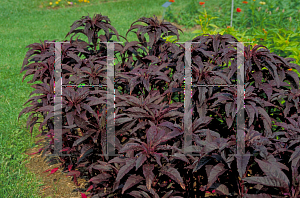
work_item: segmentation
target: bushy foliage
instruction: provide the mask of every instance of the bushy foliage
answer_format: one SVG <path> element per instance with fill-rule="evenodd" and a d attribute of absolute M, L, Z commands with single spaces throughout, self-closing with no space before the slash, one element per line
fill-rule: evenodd
<path fill-rule="evenodd" d="M 193 144 L 190 148 L 198 147 L 198 151 L 192 150 L 195 155 L 183 153 L 184 135 L 184 83 L 185 49 L 183 44 L 168 42 L 162 37 L 175 34 L 179 40 L 179 29 L 167 22 L 158 22 L 157 18 L 143 18 L 133 23 L 127 33 L 135 32 L 138 40 L 115 45 L 115 55 L 120 59 L 115 66 L 115 117 L 111 116 L 106 121 L 107 107 L 106 88 L 90 87 L 62 87 L 63 145 L 62 152 L 71 156 L 59 156 L 65 171 L 76 178 L 84 176 L 90 179 L 87 189 L 91 197 L 204 197 L 206 192 L 215 190 L 218 196 L 275 197 L 298 197 L 300 192 L 299 167 L 300 153 L 299 76 L 291 68 L 300 72 L 300 66 L 289 62 L 293 59 L 285 59 L 271 52 L 265 46 L 245 47 L 245 108 L 246 112 L 245 149 L 247 155 L 235 156 L 237 144 L 235 117 L 242 111 L 243 105 L 237 103 L 237 87 L 194 87 L 192 91 L 193 111 L 192 126 Z M 107 84 L 106 74 L 107 46 L 98 42 L 112 42 L 112 36 L 121 37 L 111 24 L 107 17 L 99 14 L 92 17 L 83 17 L 72 25 L 68 35 L 73 34 L 69 44 L 62 44 L 62 74 L 63 84 Z M 31 44 L 25 58 L 21 72 L 26 71 L 25 77 L 33 74 L 33 79 L 27 83 L 42 81 L 32 86 L 35 90 L 31 94 L 43 94 L 29 99 L 30 105 L 23 110 L 20 115 L 31 112 L 27 123 L 31 131 L 36 123 L 40 123 L 39 128 L 48 141 L 48 145 L 44 149 L 44 153 L 54 153 L 53 107 L 54 61 L 54 44 L 46 42 Z M 217 35 L 201 35 L 193 39 L 191 48 L 192 64 L 192 85 L 215 84 L 236 85 L 237 57 L 237 39 L 230 35 Z M 117 156 L 104 156 L 107 144 L 113 144 L 106 139 L 107 122 L 111 119 L 115 119 L 115 143 Z M 72 39 L 79 32 L 88 37 L 88 43 L 78 39 Z M 98 35 L 102 28 L 106 35 Z M 149 41 L 146 40 L 145 34 L 149 35 Z M 145 25 L 136 25 L 141 21 Z"/>

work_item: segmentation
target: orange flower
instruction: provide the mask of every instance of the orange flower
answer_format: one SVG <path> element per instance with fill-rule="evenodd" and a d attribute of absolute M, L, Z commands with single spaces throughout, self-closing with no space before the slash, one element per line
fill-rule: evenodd
<path fill-rule="evenodd" d="M 230 26 L 227 26 L 227 28 L 230 28 Z"/>
<path fill-rule="evenodd" d="M 204 2 L 199 2 L 200 5 L 204 5 L 206 3 Z"/>
<path fill-rule="evenodd" d="M 237 8 L 236 10 L 237 12 L 241 12 L 242 11 L 241 8 Z"/>
<path fill-rule="evenodd" d="M 267 32 L 264 28 L 263 30 L 266 35 Z"/>
<path fill-rule="evenodd" d="M 248 4 L 248 2 L 246 1 L 244 1 L 241 3 Z"/>
<path fill-rule="evenodd" d="M 292 69 L 287 69 L 290 71 L 292 71 Z"/>
<path fill-rule="evenodd" d="M 173 2 L 172 3 L 176 1 L 174 0 L 169 0 L 169 2 Z"/>

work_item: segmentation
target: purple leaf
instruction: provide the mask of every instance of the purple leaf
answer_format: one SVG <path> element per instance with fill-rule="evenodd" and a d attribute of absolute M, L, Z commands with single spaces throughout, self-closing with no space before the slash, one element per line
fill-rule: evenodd
<path fill-rule="evenodd" d="M 155 139 L 155 137 L 157 134 L 158 129 L 157 126 L 151 126 L 147 131 L 146 133 L 147 137 L 147 144 L 148 146 L 153 144 Z"/>
<path fill-rule="evenodd" d="M 97 176 L 93 177 L 88 181 L 91 182 L 95 184 L 97 184 L 103 181 L 108 181 L 109 178 L 113 176 L 109 174 L 104 172 L 105 173 L 98 174 Z"/>
<path fill-rule="evenodd" d="M 139 150 L 143 149 L 141 145 L 137 143 L 127 143 L 121 148 L 123 149 L 119 150 L 119 153 L 122 153 L 127 152 L 133 150 Z"/>
<path fill-rule="evenodd" d="M 89 131 L 85 134 L 85 135 L 78 139 L 74 142 L 72 147 L 75 147 L 76 146 L 88 138 L 97 131 L 91 130 Z"/>
<path fill-rule="evenodd" d="M 184 185 L 183 181 L 182 177 L 181 177 L 179 172 L 174 168 L 173 167 L 169 167 L 167 170 L 166 168 L 161 170 L 161 173 L 164 174 L 168 176 L 173 180 L 179 184 L 180 184 L 180 185 L 185 191 L 185 183 Z"/>
<path fill-rule="evenodd" d="M 146 192 L 142 191 L 133 191 L 128 194 L 136 198 L 150 198 L 150 197 Z"/>
<path fill-rule="evenodd" d="M 288 187 L 284 181 L 278 178 L 270 176 L 261 177 L 257 177 L 251 176 L 252 177 L 248 177 L 241 179 L 249 183 L 254 184 L 261 184 L 266 186 L 277 187 L 283 187 L 288 189 Z"/>
<path fill-rule="evenodd" d="M 291 156 L 289 160 L 289 162 L 290 162 L 295 159 L 297 159 L 299 162 L 300 157 L 299 159 L 300 153 L 300 146 L 297 146 L 295 149 L 295 150 Z M 297 163 L 298 162 L 294 163 L 297 164 Z"/>
<path fill-rule="evenodd" d="M 267 161 L 263 161 L 258 159 L 255 159 L 255 160 L 258 164 L 264 173 L 268 176 L 276 178 L 279 180 L 281 184 L 285 184 L 282 186 L 277 186 L 280 187 L 284 187 L 288 189 L 289 189 L 289 183 L 290 183 L 288 178 L 278 167 L 273 165 Z"/>
<path fill-rule="evenodd" d="M 131 47 L 137 46 L 137 44 L 141 43 L 137 41 L 132 41 L 128 43 L 127 43 L 124 48 L 122 52 L 123 53 L 128 49 Z"/>
<path fill-rule="evenodd" d="M 136 172 L 140 166 L 144 164 L 144 163 L 147 159 L 147 157 L 145 153 L 143 152 L 139 152 L 141 153 L 137 154 L 138 157 L 136 161 Z"/>
<path fill-rule="evenodd" d="M 162 167 L 161 160 L 161 155 L 158 153 L 154 153 L 153 155 L 155 158 L 157 163 Z"/>
<path fill-rule="evenodd" d="M 248 126 L 251 126 L 253 124 L 255 112 L 254 108 L 250 105 L 245 105 L 245 109 L 248 115 L 248 117 L 250 117 Z"/>
<path fill-rule="evenodd" d="M 154 175 L 153 171 L 154 169 L 154 165 L 152 164 L 146 164 L 144 165 L 143 166 L 143 171 L 144 177 L 145 175 L 147 189 L 150 190 L 151 188 L 152 183 L 154 179 Z"/>
<path fill-rule="evenodd" d="M 273 89 L 272 91 L 272 86 L 271 85 L 267 83 L 264 83 L 260 85 L 261 89 L 263 89 L 267 96 L 270 101 L 272 93 Z"/>
<path fill-rule="evenodd" d="M 74 170 L 69 172 L 68 172 L 67 176 L 70 176 L 79 177 L 81 173 L 82 172 Z"/>
<path fill-rule="evenodd" d="M 220 163 L 218 164 L 212 168 L 209 175 L 208 180 L 207 188 L 208 188 L 216 181 L 219 176 L 223 174 L 226 170 L 224 167 L 224 164 L 222 163 Z"/>
<path fill-rule="evenodd" d="M 119 171 L 117 176 L 116 181 L 120 181 L 135 165 L 136 160 L 134 159 L 130 159 L 128 160 L 127 160 L 125 165 L 121 167 Z"/>
<path fill-rule="evenodd" d="M 153 196 L 153 198 L 160 198 L 153 188 L 152 187 L 149 191 L 145 185 L 139 185 L 137 188 L 142 190 L 146 192 L 149 192 L 150 190 L 150 192 Z"/>
<path fill-rule="evenodd" d="M 184 154 L 179 153 L 175 153 L 173 157 L 172 155 L 173 158 L 178 159 L 179 159 L 185 162 L 190 163 L 189 161 Z"/>
<path fill-rule="evenodd" d="M 165 194 L 162 198 L 169 198 L 170 196 L 173 192 L 173 190 L 171 190 Z"/>
<path fill-rule="evenodd" d="M 272 122 L 268 114 L 263 108 L 259 107 L 257 107 L 258 112 L 265 118 L 268 123 L 269 127 L 271 127 L 272 123 Z"/>
<path fill-rule="evenodd" d="M 246 154 L 247 155 L 235 156 L 237 161 L 237 167 L 239 174 L 240 178 L 243 178 L 243 176 L 245 173 L 246 172 L 246 168 L 248 164 L 250 157 L 251 156 L 247 154 L 250 154 L 249 150 Z"/>
<path fill-rule="evenodd" d="M 245 198 L 272 198 L 272 196 L 268 194 L 262 193 L 258 194 L 245 194 Z"/>
<path fill-rule="evenodd" d="M 299 88 L 299 78 L 297 74 L 298 73 L 296 73 L 293 71 L 286 71 L 286 79 L 287 79 L 292 83 L 291 79 L 294 81 L 297 89 Z"/>
<path fill-rule="evenodd" d="M 119 157 L 116 157 L 107 162 L 110 163 L 122 163 L 120 164 L 125 163 L 126 163 L 126 160 Z"/>
<path fill-rule="evenodd" d="M 127 180 L 123 188 L 122 189 L 122 193 L 123 195 L 125 191 L 130 188 L 141 182 L 141 181 L 145 179 L 140 176 L 135 175 L 131 175 Z"/>
<path fill-rule="evenodd" d="M 112 169 L 110 166 L 97 164 L 97 165 L 92 166 L 93 169 L 104 171 L 111 171 Z"/>
<path fill-rule="evenodd" d="M 229 191 L 226 185 L 222 184 L 221 184 L 215 189 L 217 194 L 222 195 L 229 195 Z"/>
<path fill-rule="evenodd" d="M 137 107 L 134 107 L 126 109 L 126 111 L 129 111 L 133 113 L 140 113 L 148 115 L 148 114 L 144 109 Z"/>
<path fill-rule="evenodd" d="M 212 158 L 205 156 L 206 157 L 201 157 L 203 158 L 199 159 L 196 165 L 193 170 L 193 172 L 194 172 L 200 169 L 212 159 Z"/>

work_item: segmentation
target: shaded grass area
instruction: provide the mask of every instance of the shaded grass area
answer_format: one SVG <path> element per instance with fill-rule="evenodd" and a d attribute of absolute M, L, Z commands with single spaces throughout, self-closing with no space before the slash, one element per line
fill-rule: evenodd
<path fill-rule="evenodd" d="M 0 41 L 0 110 L 0 193 L 1 197 L 38 197 L 39 186 L 44 184 L 31 173 L 29 173 L 25 166 L 28 161 L 28 156 L 24 153 L 27 149 L 35 146 L 34 141 L 34 137 L 40 132 L 35 128 L 32 138 L 26 127 L 26 120 L 28 115 L 21 117 L 19 122 L 17 118 L 20 112 L 24 108 L 23 105 L 29 98 L 29 93 L 34 90 L 26 82 L 31 79 L 28 78 L 22 83 L 23 74 L 19 73 L 27 50 L 25 47 L 30 44 L 45 40 L 52 40 L 56 39 L 62 41 L 70 29 L 70 25 L 75 21 L 88 14 L 92 17 L 96 13 L 100 13 L 109 17 L 113 26 L 117 29 L 120 34 L 124 36 L 132 23 L 141 17 L 162 16 L 163 10 L 161 6 L 166 0 L 149 1 L 137 0 L 131 0 L 122 2 L 94 3 L 80 7 L 53 9 L 39 8 L 40 0 L 34 0 L 30 1 L 24 0 L 1 0 L 0 5 Z M 182 42 L 192 39 L 192 33 L 185 33 L 180 40 Z M 128 36 L 129 41 L 135 40 L 135 35 L 131 32 Z"/>

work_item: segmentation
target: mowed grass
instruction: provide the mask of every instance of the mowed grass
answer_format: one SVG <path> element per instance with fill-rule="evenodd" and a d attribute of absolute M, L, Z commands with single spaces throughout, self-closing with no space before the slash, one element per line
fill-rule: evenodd
<path fill-rule="evenodd" d="M 32 138 L 26 127 L 27 115 L 17 119 L 20 112 L 23 108 L 23 104 L 29 99 L 30 92 L 34 90 L 29 84 L 25 83 L 31 79 L 27 77 L 23 83 L 22 80 L 24 73 L 20 74 L 20 70 L 27 50 L 26 46 L 30 44 L 39 42 L 39 40 L 52 40 L 56 39 L 62 41 L 70 29 L 70 25 L 75 21 L 88 14 L 92 17 L 96 13 L 100 13 L 109 17 L 113 26 L 117 29 L 120 34 L 124 36 L 132 23 L 142 17 L 161 16 L 163 12 L 161 5 L 166 1 L 164 0 L 147 1 L 141 0 L 132 0 L 120 2 L 101 3 L 93 3 L 80 7 L 64 8 L 53 10 L 39 8 L 40 0 L 0 0 L 0 52 L 0 147 L 0 197 L 24 198 L 31 197 L 39 197 L 37 194 L 40 181 L 26 170 L 25 164 L 28 157 L 24 152 L 29 148 L 35 146 L 34 141 L 34 137 L 40 132 L 35 128 Z M 185 33 L 180 40 L 182 42 L 192 39 L 193 34 L 189 33 Z M 131 33 L 128 36 L 129 41 L 136 40 L 135 34 Z"/>

